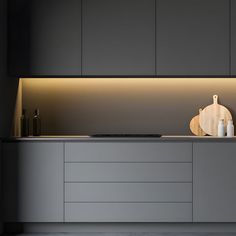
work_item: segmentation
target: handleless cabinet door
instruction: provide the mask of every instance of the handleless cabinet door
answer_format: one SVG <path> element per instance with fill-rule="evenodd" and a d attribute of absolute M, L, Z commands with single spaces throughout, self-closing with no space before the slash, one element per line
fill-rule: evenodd
<path fill-rule="evenodd" d="M 229 76 L 229 70 L 229 0 L 157 0 L 156 9 L 156 56 L 157 76 Z"/>
<path fill-rule="evenodd" d="M 193 147 L 193 218 L 194 222 L 236 222 L 236 173 L 235 169 L 236 165 L 236 147 L 235 143 L 195 143 Z"/>
<path fill-rule="evenodd" d="M 4 218 L 6 222 L 63 222 L 63 184 L 64 180 L 63 175 L 63 143 L 46 142 L 22 142 L 20 143 L 3 143 L 3 180 L 4 186 L 3 196 Z"/>
<path fill-rule="evenodd" d="M 46 76 L 81 75 L 81 0 L 21 0 L 9 0 L 9 43 L 8 52 L 9 74 L 19 76 Z"/>
<path fill-rule="evenodd" d="M 236 0 L 231 0 L 231 75 L 235 77 L 236 75 Z"/>
<path fill-rule="evenodd" d="M 83 12 L 82 29 L 83 37 L 82 46 L 83 62 L 82 60 L 83 69 L 82 74 L 88 76 L 110 76 L 155 76 L 155 0 L 84 0 L 82 6 Z"/>

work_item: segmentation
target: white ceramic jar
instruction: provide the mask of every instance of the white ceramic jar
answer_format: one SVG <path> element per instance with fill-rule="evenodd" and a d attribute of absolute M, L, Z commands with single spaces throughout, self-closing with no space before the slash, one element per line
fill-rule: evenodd
<path fill-rule="evenodd" d="M 227 127 L 227 137 L 234 137 L 234 129 L 233 120 L 228 120 Z"/>
<path fill-rule="evenodd" d="M 218 128 L 218 137 L 224 137 L 225 135 L 224 120 L 225 119 L 221 119 L 220 121 L 219 119 Z"/>

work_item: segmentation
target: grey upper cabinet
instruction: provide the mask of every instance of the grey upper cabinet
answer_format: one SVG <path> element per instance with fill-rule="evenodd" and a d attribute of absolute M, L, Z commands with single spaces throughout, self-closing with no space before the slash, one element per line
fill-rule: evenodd
<path fill-rule="evenodd" d="M 236 75 L 236 31 L 234 26 L 236 22 L 236 0 L 98 0 L 8 0 L 8 74 L 19 77 L 97 77 L 153 77 L 157 76 L 184 77 L 207 77 Z"/>
<path fill-rule="evenodd" d="M 85 0 L 83 3 L 83 8 L 82 33 L 83 37 L 82 50 L 83 57 L 82 61 L 83 69 L 82 74 L 86 76 L 140 76 L 155 76 L 155 0 Z"/>
<path fill-rule="evenodd" d="M 236 76 L 236 0 L 231 0 L 231 74 L 232 76 Z"/>
<path fill-rule="evenodd" d="M 64 202 L 63 198 L 64 192 L 64 186 L 63 167 L 64 163 L 63 158 L 63 143 L 45 142 L 25 142 L 20 143 L 3 143 L 3 192 L 4 222 L 63 222 L 63 214 L 64 216 L 63 206 Z"/>
<path fill-rule="evenodd" d="M 229 69 L 230 65 L 229 58 L 229 28 L 230 22 L 229 1 L 225 0 L 157 0 L 156 3 L 156 56 L 157 76 L 164 76 L 229 76 Z"/>
<path fill-rule="evenodd" d="M 16 76 L 65 76 L 76 75 L 81 76 L 81 0 L 71 0 L 67 1 L 63 0 L 9 0 L 9 28 L 8 39 L 9 43 L 8 52 L 8 74 Z"/>
<path fill-rule="evenodd" d="M 218 143 L 194 143 L 193 148 L 193 222 L 236 222 L 236 206 L 235 202 L 236 196 L 236 173 L 235 169 L 236 163 L 236 147 L 235 143 Z"/>

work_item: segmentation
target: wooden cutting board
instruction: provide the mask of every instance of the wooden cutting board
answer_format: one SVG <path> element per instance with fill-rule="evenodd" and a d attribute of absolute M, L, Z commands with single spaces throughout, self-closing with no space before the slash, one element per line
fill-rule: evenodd
<path fill-rule="evenodd" d="M 218 103 L 218 95 L 214 95 L 213 98 L 213 104 L 208 106 L 202 110 L 199 116 L 199 121 L 201 129 L 208 135 L 217 136 L 218 130 L 218 123 L 220 119 L 224 119 L 225 126 L 225 128 L 229 119 L 232 119 L 232 116 L 229 110 L 225 107 L 219 104 Z"/>
<path fill-rule="evenodd" d="M 205 136 L 206 134 L 201 128 L 200 126 L 199 119 L 200 116 L 198 115 L 194 117 L 193 117 L 191 121 L 190 122 L 190 128 L 191 132 L 197 136 Z M 202 109 L 199 109 L 199 114 L 201 113 Z"/>

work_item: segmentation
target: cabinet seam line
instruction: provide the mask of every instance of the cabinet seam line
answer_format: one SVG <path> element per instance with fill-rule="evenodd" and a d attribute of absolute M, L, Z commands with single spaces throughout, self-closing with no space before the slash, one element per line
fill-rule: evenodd
<path fill-rule="evenodd" d="M 65 142 L 63 142 L 63 180 L 64 178 L 63 185 L 63 222 L 65 222 Z"/>
<path fill-rule="evenodd" d="M 81 75 L 83 78 L 83 0 L 81 0 L 81 10 L 80 8 L 81 16 Z"/>
<path fill-rule="evenodd" d="M 153 77 L 158 77 L 157 74 L 157 0 L 155 0 L 155 76 Z"/>
<path fill-rule="evenodd" d="M 231 55 L 232 44 L 231 46 L 232 41 L 231 39 L 232 35 L 231 31 L 232 29 L 232 10 L 231 8 L 232 2 L 233 1 L 229 0 L 229 74 L 231 78 L 232 74 L 232 65 L 231 67 L 232 59 L 232 53 Z"/>
<path fill-rule="evenodd" d="M 194 187 L 193 172 L 193 160 L 194 150 L 193 152 L 194 147 L 194 143 L 192 141 L 192 223 L 193 221 L 193 210 L 194 212 L 193 205 L 193 197 L 194 193 L 193 189 Z"/>

